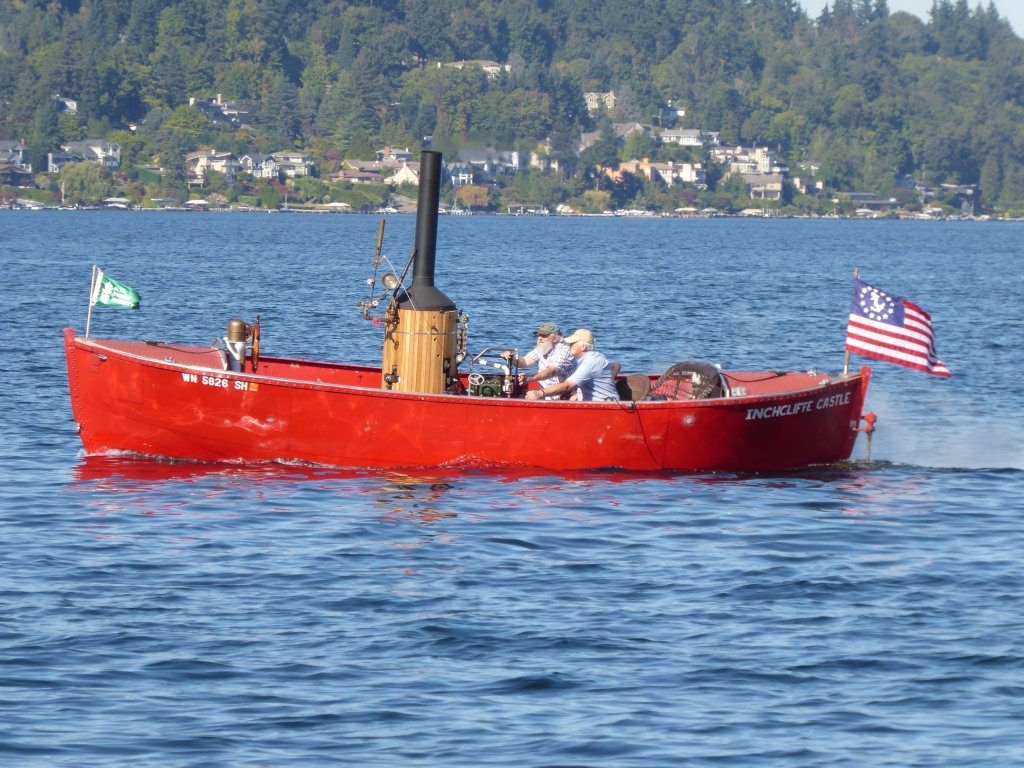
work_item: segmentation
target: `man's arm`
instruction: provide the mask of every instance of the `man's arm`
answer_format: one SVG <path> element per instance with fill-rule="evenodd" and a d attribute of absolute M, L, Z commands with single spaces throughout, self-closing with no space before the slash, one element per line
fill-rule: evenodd
<path fill-rule="evenodd" d="M 536 362 L 536 360 L 531 358 L 532 352 L 523 357 L 515 357 L 515 365 L 519 367 L 528 367 Z M 515 353 L 510 350 L 509 351 L 503 352 L 501 356 L 507 361 L 512 362 Z"/>
<path fill-rule="evenodd" d="M 542 380 L 553 377 L 559 370 L 557 366 L 549 366 L 526 378 L 526 383 L 543 381 Z"/>
<path fill-rule="evenodd" d="M 527 398 L 536 400 L 546 397 L 564 397 L 573 393 L 578 387 L 578 382 L 582 381 L 592 375 L 587 364 L 584 362 L 578 364 L 577 368 L 570 376 L 560 383 L 552 386 L 531 391 L 527 393 Z"/>
<path fill-rule="evenodd" d="M 577 388 L 577 384 L 569 379 L 552 386 L 534 390 L 530 390 L 526 395 L 526 399 L 535 400 L 539 400 L 548 397 L 562 397 L 572 393 Z"/>

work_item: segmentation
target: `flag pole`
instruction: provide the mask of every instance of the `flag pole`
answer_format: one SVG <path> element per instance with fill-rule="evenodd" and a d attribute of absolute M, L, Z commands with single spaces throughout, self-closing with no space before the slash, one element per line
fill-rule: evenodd
<path fill-rule="evenodd" d="M 92 274 L 90 286 L 89 300 L 89 304 L 87 316 L 87 322 L 85 338 L 89 338 L 91 326 L 91 320 L 94 303 L 93 298 L 95 290 L 97 267 L 94 263 L 92 270 Z"/>
<path fill-rule="evenodd" d="M 845 353 L 844 364 L 844 368 L 843 373 L 844 377 L 848 375 L 849 371 L 849 365 L 851 353 L 848 348 Z M 860 267 L 856 267 L 854 274 L 855 280 L 858 280 L 860 277 Z"/>

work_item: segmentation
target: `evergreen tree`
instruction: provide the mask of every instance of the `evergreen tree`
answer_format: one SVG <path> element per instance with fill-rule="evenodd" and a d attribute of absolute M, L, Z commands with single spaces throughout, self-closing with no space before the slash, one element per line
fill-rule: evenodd
<path fill-rule="evenodd" d="M 45 172 L 48 166 L 47 159 L 48 153 L 59 150 L 59 139 L 60 133 L 57 113 L 53 101 L 48 99 L 43 101 L 34 113 L 28 142 L 30 149 L 30 157 L 33 170 L 37 172 Z"/>
<path fill-rule="evenodd" d="M 299 131 L 298 106 L 298 93 L 296 88 L 280 71 L 272 76 L 268 91 L 260 110 L 260 123 L 271 141 L 282 147 L 290 148 Z"/>

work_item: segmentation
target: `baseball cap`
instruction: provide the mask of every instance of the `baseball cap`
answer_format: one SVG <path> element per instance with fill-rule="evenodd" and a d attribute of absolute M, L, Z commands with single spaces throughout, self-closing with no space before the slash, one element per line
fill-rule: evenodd
<path fill-rule="evenodd" d="M 592 345 L 596 342 L 591 331 L 586 329 L 578 329 L 570 336 L 564 339 L 565 342 L 571 345 L 577 342 L 583 342 Z"/>
<path fill-rule="evenodd" d="M 562 335 L 559 326 L 553 322 L 544 322 L 533 335 L 540 336 L 545 336 L 553 334 Z"/>

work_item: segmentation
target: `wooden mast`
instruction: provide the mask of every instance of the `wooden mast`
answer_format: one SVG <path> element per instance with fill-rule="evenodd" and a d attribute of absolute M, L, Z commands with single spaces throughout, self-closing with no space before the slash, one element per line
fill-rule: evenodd
<path fill-rule="evenodd" d="M 848 348 L 845 352 L 843 374 L 843 376 L 847 376 L 849 372 L 849 366 L 851 354 Z M 860 279 L 860 267 L 856 267 L 854 275 L 855 281 Z"/>

